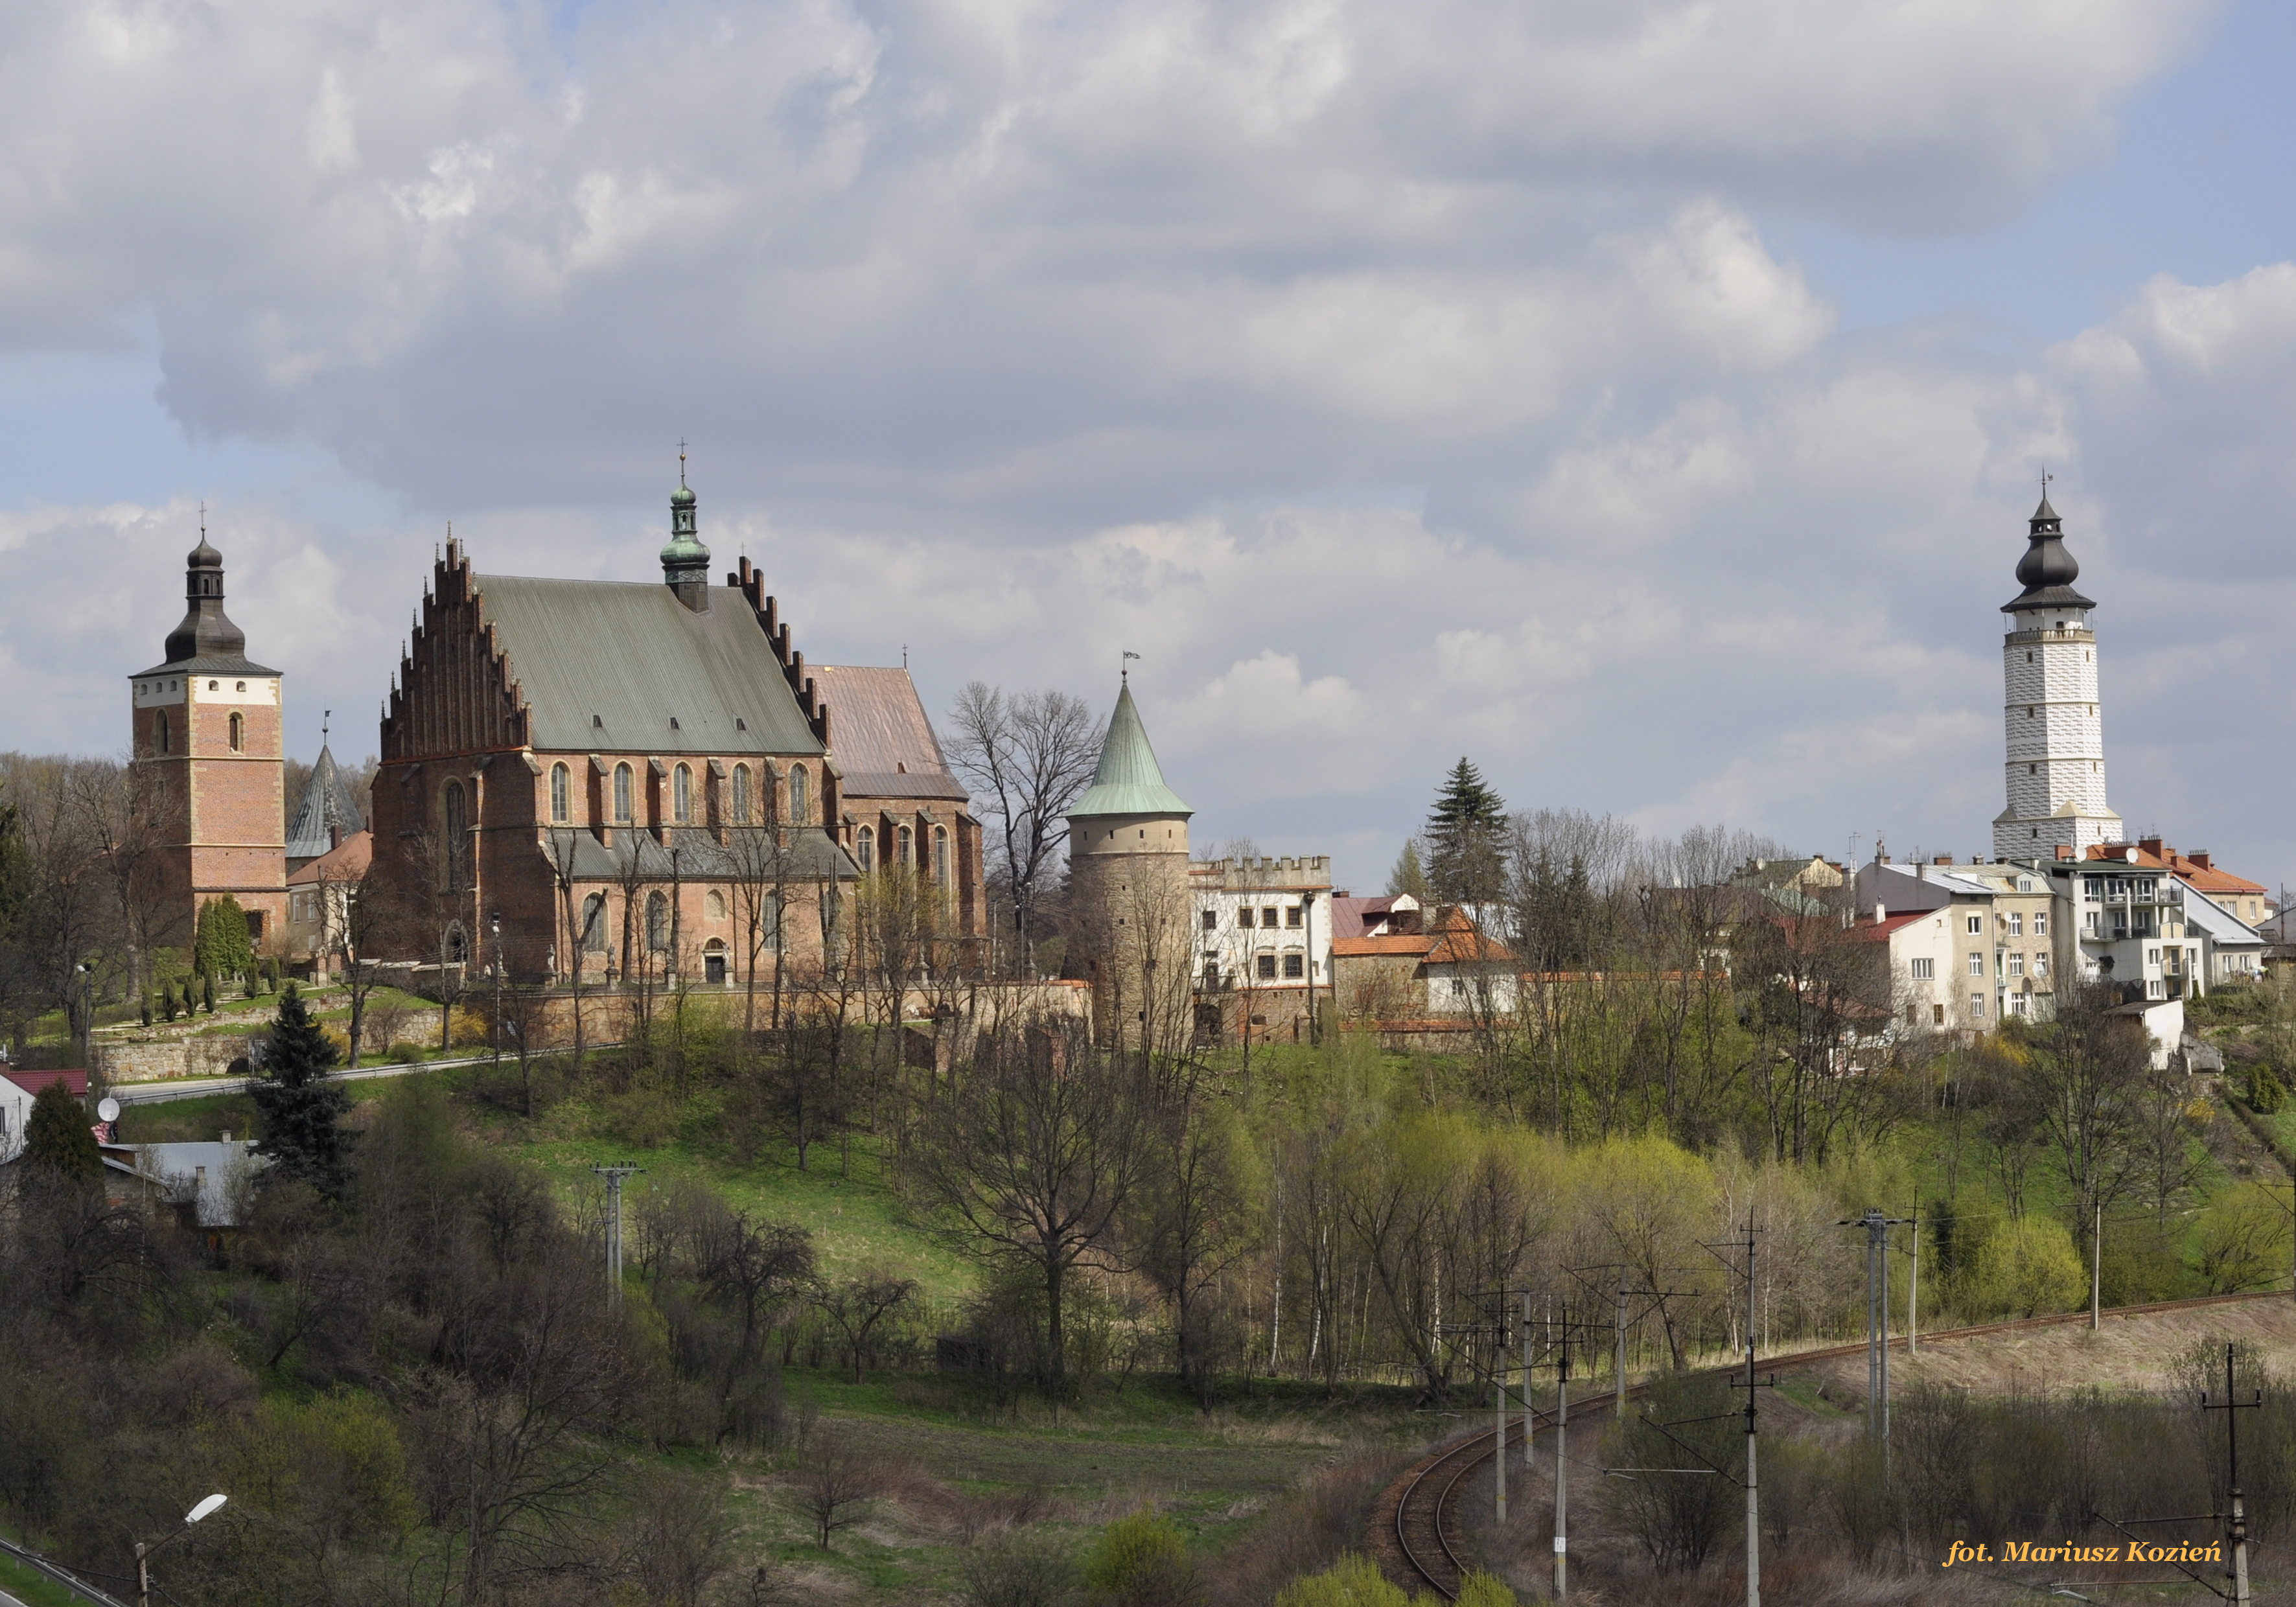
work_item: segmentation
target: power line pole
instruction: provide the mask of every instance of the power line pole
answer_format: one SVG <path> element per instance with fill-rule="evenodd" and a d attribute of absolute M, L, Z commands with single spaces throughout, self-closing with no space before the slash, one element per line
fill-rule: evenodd
<path fill-rule="evenodd" d="M 1624 1264 L 1620 1266 L 1616 1315 L 1614 1396 L 1614 1415 L 1623 1423 L 1625 1416 L 1626 1375 L 1626 1318 L 1628 1291 L 1628 1272 Z"/>
<path fill-rule="evenodd" d="M 2237 1451 L 2237 1410 L 2261 1408 L 2260 1390 L 2249 1402 L 2237 1401 L 2234 1392 L 2234 1346 L 2227 1341 L 2226 1348 L 2226 1391 L 2221 1403 L 2211 1403 L 2204 1392 L 2201 1404 L 2203 1410 L 2226 1410 L 2228 1436 L 2228 1485 L 2230 1498 L 2228 1537 L 2233 1568 L 2231 1601 L 2242 1607 L 2252 1601 L 2248 1570 L 2246 1529 L 2243 1493 L 2239 1485 Z"/>
<path fill-rule="evenodd" d="M 1879 1208 L 1871 1208 L 1860 1218 L 1840 1221 L 1839 1226 L 1865 1227 L 1868 1236 L 1868 1385 L 1869 1430 L 1881 1441 L 1886 1460 L 1889 1443 L 1888 1310 L 1888 1230 L 1909 1219 L 1888 1218 Z"/>
<path fill-rule="evenodd" d="M 642 1173 L 646 1169 L 627 1162 L 592 1167 L 593 1172 L 605 1179 L 608 1193 L 608 1209 L 605 1227 L 605 1250 L 609 1300 L 618 1308 L 621 1303 L 623 1278 L 621 1201 L 623 1182 L 627 1177 Z"/>
<path fill-rule="evenodd" d="M 1554 1575 L 1555 1600 L 1560 1603 L 1567 1596 L 1567 1449 L 1568 1389 L 1570 1360 L 1570 1317 L 1566 1301 L 1562 1326 L 1559 1355 L 1555 1439 L 1555 1469 L 1554 1488 Z M 1526 1373 L 1526 1399 L 1529 1392 L 1529 1378 Z"/>
<path fill-rule="evenodd" d="M 2101 1270 L 2102 1206 L 2101 1198 L 2095 1202 L 2092 1249 L 2093 1276 L 2092 1281 L 2092 1332 L 2099 1331 L 2101 1316 Z"/>

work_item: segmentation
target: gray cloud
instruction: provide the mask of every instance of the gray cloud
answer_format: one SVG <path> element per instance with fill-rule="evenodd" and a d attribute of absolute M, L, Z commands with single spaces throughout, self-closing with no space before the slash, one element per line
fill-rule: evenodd
<path fill-rule="evenodd" d="M 1118 644 L 1143 650 L 1152 730 L 1212 835 L 1343 849 L 1365 880 L 1423 807 L 1430 767 L 1471 750 L 1518 803 L 1585 803 L 1668 827 L 1726 815 L 1835 852 L 1849 829 L 1970 851 L 1998 804 L 1997 623 L 2038 463 L 2062 464 L 2072 537 L 2103 599 L 2115 802 L 2275 873 L 2296 843 L 2194 773 L 2169 722 L 2233 757 L 2262 649 L 2228 650 L 2180 534 L 2194 505 L 2218 508 L 2273 586 L 2286 565 L 2252 519 L 2282 490 L 2291 269 L 2211 288 L 2157 284 L 2079 340 L 2012 361 L 1950 324 L 1842 336 L 1829 300 L 1747 220 L 1757 206 L 1901 234 L 1982 227 L 2110 146 L 2112 106 L 2185 47 L 2208 6 L 2136 0 L 2104 5 L 1460 4 L 1426 8 L 1308 4 L 972 11 L 937 5 L 587 8 L 568 32 L 520 9 L 133 6 L 19 13 L 0 36 L 0 131 L 23 157 L 0 187 L 0 339 L 20 348 L 102 345 L 145 313 L 158 326 L 164 406 L 193 433 L 310 442 L 398 501 L 405 518 L 355 530 L 312 516 L 288 490 L 219 512 L 238 618 L 290 683 L 305 742 L 320 707 L 372 709 L 447 515 L 488 569 L 645 576 L 676 435 L 693 435 L 708 540 L 766 562 L 812 657 L 890 660 L 906 642 L 936 701 L 970 676 L 1100 690 Z M 0 741 L 115 747 L 117 683 L 172 624 L 192 488 L 167 506 L 31 507 L 0 522 L 5 667 L 33 690 Z M 62 555 L 110 575 L 102 606 L 62 595 Z"/>

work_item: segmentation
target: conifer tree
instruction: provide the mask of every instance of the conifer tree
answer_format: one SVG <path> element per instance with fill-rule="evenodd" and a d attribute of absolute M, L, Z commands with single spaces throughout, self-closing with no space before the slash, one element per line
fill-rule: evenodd
<path fill-rule="evenodd" d="M 211 1016 L 217 1013 L 217 1004 L 214 972 L 210 972 L 203 974 L 201 996 L 202 1007 Z"/>
<path fill-rule="evenodd" d="M 1500 796 L 1485 783 L 1476 767 L 1464 755 L 1448 775 L 1438 796 L 1424 834 L 1427 846 L 1426 879 L 1436 898 L 1449 905 L 1496 902 L 1504 893 L 1505 806 Z"/>
<path fill-rule="evenodd" d="M 94 1179 L 102 1174 L 102 1159 L 87 1113 L 60 1077 L 40 1091 L 27 1120 L 25 1164 L 29 1168 L 75 1179 Z"/>
<path fill-rule="evenodd" d="M 350 1107 L 350 1098 L 331 1074 L 338 1052 L 309 1013 L 298 988 L 291 984 L 283 991 L 270 1040 L 263 1078 L 250 1082 L 249 1090 L 262 1119 L 263 1153 L 270 1163 L 268 1177 L 305 1180 L 323 1194 L 333 1197 L 341 1193 L 348 1138 L 339 1124 Z"/>
<path fill-rule="evenodd" d="M 226 893 L 204 904 L 199 911 L 194 932 L 193 967 L 211 979 L 217 976 L 228 978 L 245 974 L 253 968 L 256 959 L 245 913 L 232 895 Z"/>
<path fill-rule="evenodd" d="M 1416 838 L 1407 840 L 1388 879 L 1385 890 L 1390 897 L 1408 895 L 1424 904 L 1428 900 L 1429 890 Z"/>

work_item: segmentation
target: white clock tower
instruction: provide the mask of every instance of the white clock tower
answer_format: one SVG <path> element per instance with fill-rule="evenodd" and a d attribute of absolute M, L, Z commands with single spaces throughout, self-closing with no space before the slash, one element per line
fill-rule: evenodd
<path fill-rule="evenodd" d="M 2095 643 L 2089 615 L 2095 604 L 2072 588 L 2079 567 L 2062 544 L 2062 524 L 2045 493 L 2030 522 L 2029 548 L 2014 571 L 2025 590 L 2001 610 L 2011 618 L 2005 644 L 2006 809 L 1994 822 L 1994 855 L 2001 859 L 2053 858 L 2061 846 L 2079 856 L 2095 844 L 2124 840 L 2124 825 L 2106 803 Z"/>

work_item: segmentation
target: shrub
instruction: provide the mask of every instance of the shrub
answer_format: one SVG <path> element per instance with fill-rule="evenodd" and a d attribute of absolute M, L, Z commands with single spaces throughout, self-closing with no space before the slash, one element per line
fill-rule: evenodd
<path fill-rule="evenodd" d="M 2245 1079 L 2244 1102 L 2259 1115 L 2270 1115 L 2278 1111 L 2287 1096 L 2287 1089 L 2271 1063 L 2260 1062 L 2250 1068 Z"/>
<path fill-rule="evenodd" d="M 492 1036 L 486 1021 L 474 1009 L 465 1006 L 455 1008 L 453 1013 L 450 1031 L 451 1046 L 457 1048 L 481 1049 L 488 1047 L 492 1042 Z"/>
<path fill-rule="evenodd" d="M 1203 1588 L 1187 1553 L 1185 1537 L 1176 1523 L 1159 1514 L 1143 1511 L 1121 1518 L 1103 1531 L 1086 1564 L 1086 1581 L 1103 1599 L 1144 1607 L 1177 1607 L 1203 1599 Z"/>
<path fill-rule="evenodd" d="M 1076 1570 L 1070 1559 L 1041 1537 L 1015 1535 L 998 1545 L 979 1547 L 968 1554 L 961 1570 L 966 1607 L 1060 1607 L 1074 1599 Z"/>
<path fill-rule="evenodd" d="M 390 1043 L 388 1052 L 388 1059 L 394 1063 L 407 1064 L 418 1063 L 422 1060 L 424 1053 L 421 1045 L 404 1040 Z"/>
<path fill-rule="evenodd" d="M 1519 1607 L 1517 1596 L 1494 1575 L 1477 1570 L 1466 1573 L 1456 1601 L 1458 1607 Z"/>
<path fill-rule="evenodd" d="M 1283 1589 L 1275 1599 L 1275 1607 L 1410 1607 L 1409 1597 L 1390 1582 L 1374 1563 L 1361 1555 L 1349 1555 L 1322 1572 L 1296 1581 Z"/>
<path fill-rule="evenodd" d="M 2051 1218 L 2030 1216 L 2002 1226 L 1985 1239 L 1963 1282 L 1963 1299 L 1972 1313 L 2013 1313 L 2024 1316 L 2074 1309 L 2088 1292 L 2087 1271 L 2065 1226 Z"/>

